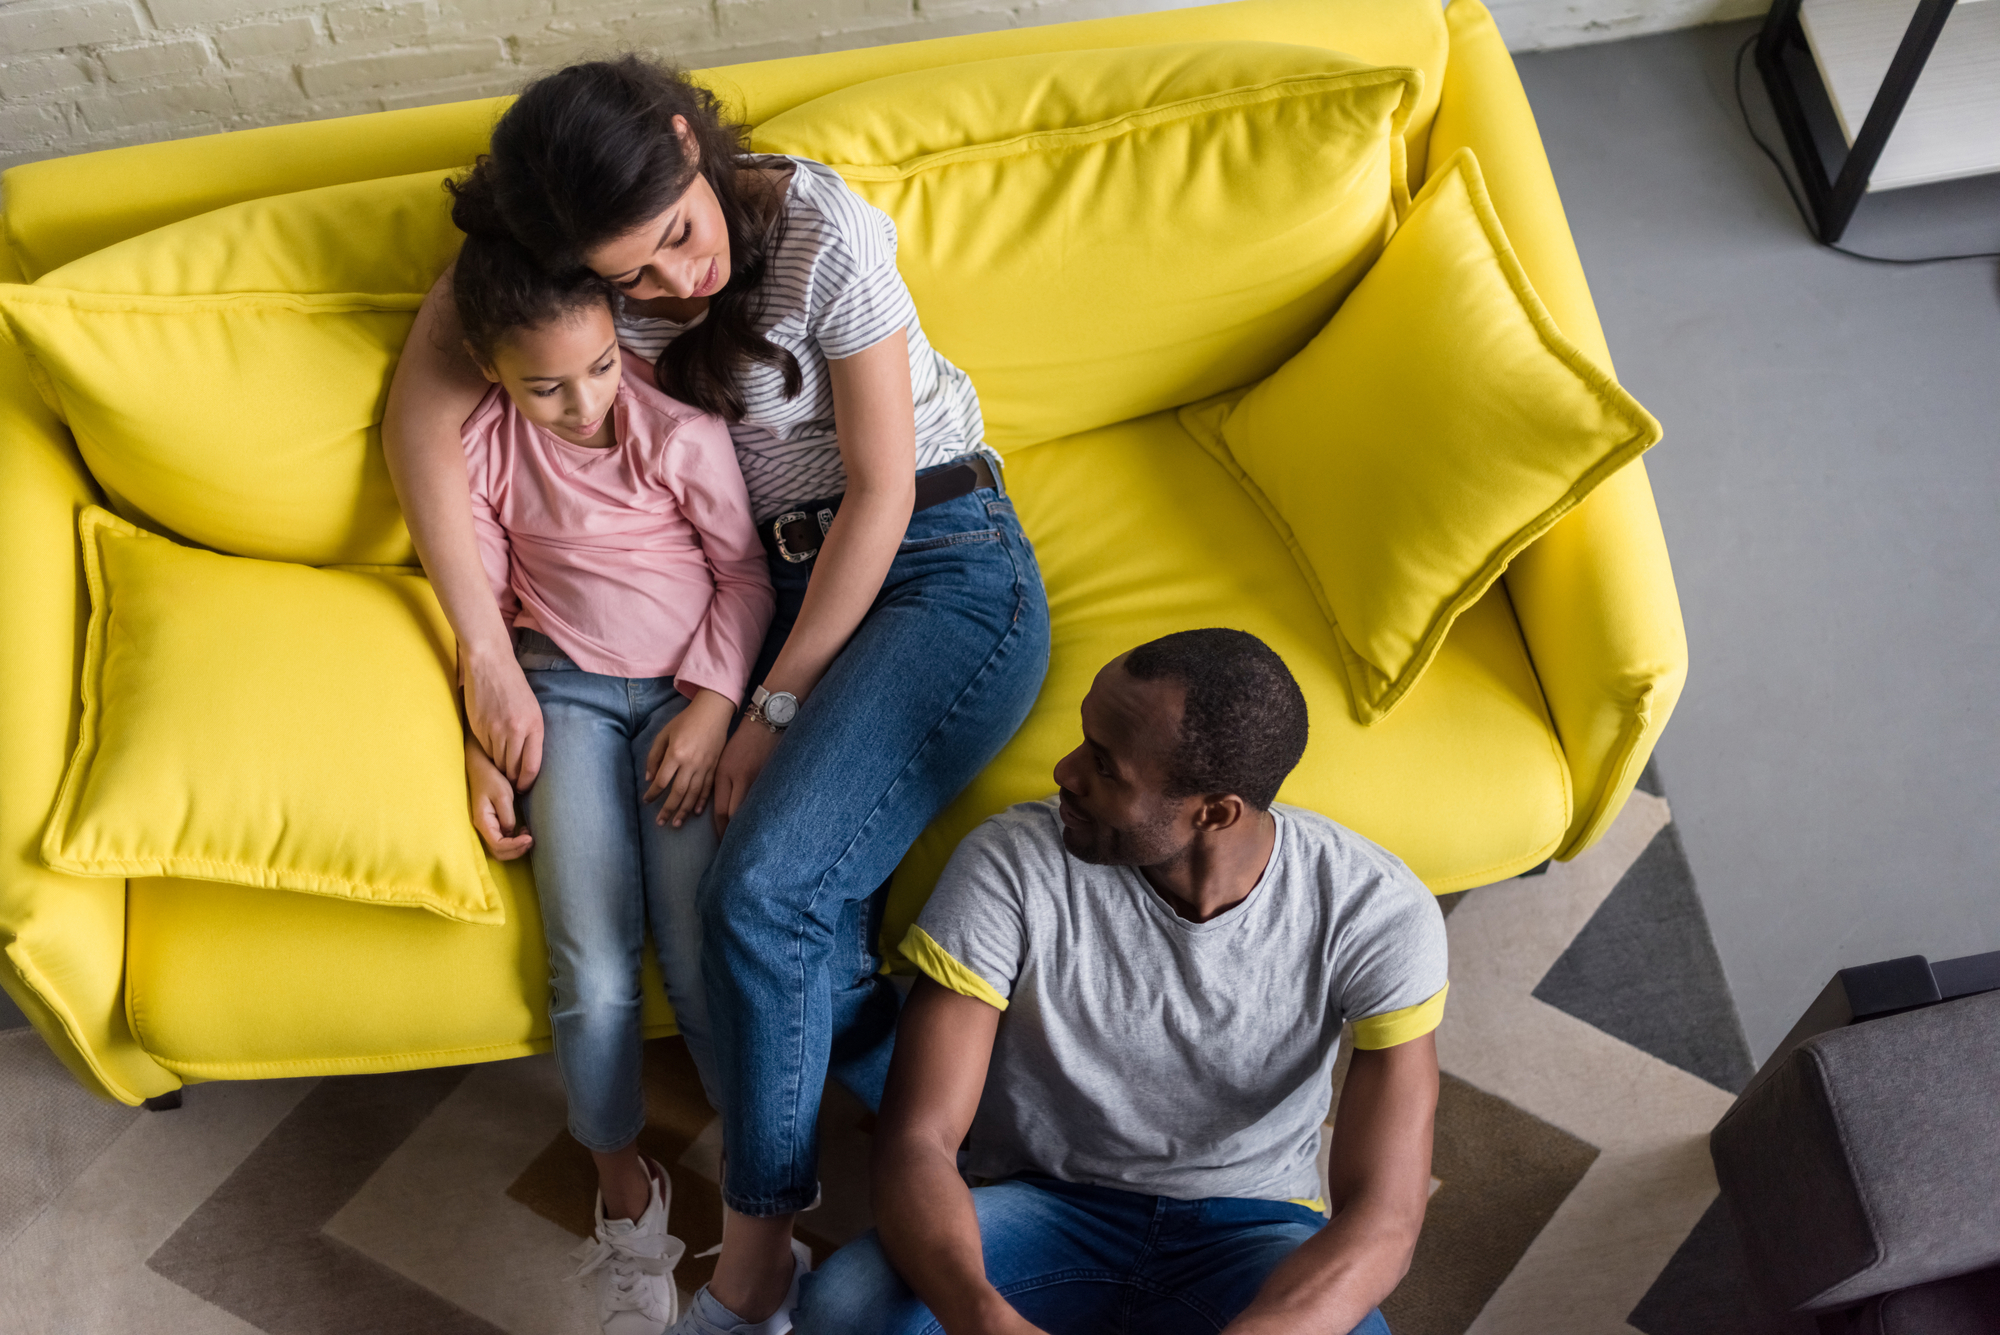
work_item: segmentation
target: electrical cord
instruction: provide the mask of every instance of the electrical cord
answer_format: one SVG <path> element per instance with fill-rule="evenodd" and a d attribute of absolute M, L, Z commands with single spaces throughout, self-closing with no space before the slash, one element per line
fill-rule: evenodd
<path fill-rule="evenodd" d="M 1734 78 L 1735 97 L 1749 138 L 1775 168 L 1805 226 L 1808 235 L 1825 248 L 1857 260 L 1880 264 L 1910 266 L 1983 259 L 2000 259 L 2000 251 L 1995 251 L 1908 258 L 1888 257 L 1865 254 L 1820 239 L 1805 201 L 1780 156 L 1757 132 L 1751 119 L 1744 93 L 1743 80 L 1744 58 L 1759 39 L 1759 35 L 1754 34 L 1740 46 L 1735 59 Z"/>

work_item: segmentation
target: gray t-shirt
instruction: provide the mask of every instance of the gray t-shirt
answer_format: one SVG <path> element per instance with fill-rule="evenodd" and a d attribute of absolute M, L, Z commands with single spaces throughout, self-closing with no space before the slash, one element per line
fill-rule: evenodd
<path fill-rule="evenodd" d="M 960 844 L 902 950 L 936 982 L 1003 1009 L 984 1093 L 971 1131 L 968 1173 L 991 1180 L 1030 1170 L 1068 1181 L 1183 1199 L 1222 1197 L 1295 1200 L 1321 1208 L 1316 1162 L 1343 1022 L 1353 1023 L 1356 1046 L 1379 1049 L 1416 1038 L 1436 1027 L 1446 990 L 1446 934 L 1436 900 L 1397 857 L 1319 814 L 1275 805 L 1276 841 L 1264 874 L 1247 899 L 1204 924 L 1182 919 L 1133 868 L 1085 865 L 1064 850 L 1055 799 L 1015 806 L 983 823 Z"/>

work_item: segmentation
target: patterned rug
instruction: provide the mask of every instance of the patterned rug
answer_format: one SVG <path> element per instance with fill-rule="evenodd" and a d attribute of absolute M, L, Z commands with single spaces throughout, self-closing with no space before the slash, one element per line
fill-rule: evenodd
<path fill-rule="evenodd" d="M 46 1335 L 169 1331 L 191 1335 L 592 1335 L 588 1292 L 563 1283 L 569 1251 L 589 1227 L 591 1163 L 565 1133 L 561 1084 L 549 1057 L 403 1074 L 191 1086 L 179 1111 L 150 1113 L 103 1104 L 80 1092 L 10 1006 L 0 1014 L 0 1333 Z M 1793 1329 L 1759 1317 L 1714 1182 L 1704 1137 L 1750 1073 L 1749 1058 L 1666 801 L 1649 776 L 1606 839 L 1576 862 L 1446 899 L 1454 987 L 1438 1043 L 1444 1072 L 1430 1210 L 1411 1274 L 1384 1307 L 1396 1335 L 1756 1335 Z M 672 1167 L 674 1231 L 697 1253 L 719 1239 L 718 1129 L 678 1039 L 649 1044 L 647 1152 Z M 869 1227 L 865 1171 L 871 1116 L 836 1089 L 822 1112 L 824 1206 L 802 1218 L 804 1236 L 820 1256 Z M 689 1289 L 705 1280 L 710 1261 L 685 1261 L 677 1277 Z"/>

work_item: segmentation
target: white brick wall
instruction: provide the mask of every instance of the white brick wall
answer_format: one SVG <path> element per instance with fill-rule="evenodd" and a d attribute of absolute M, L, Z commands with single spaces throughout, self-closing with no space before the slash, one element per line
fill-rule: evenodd
<path fill-rule="evenodd" d="M 0 166 L 95 149 L 251 126 L 456 100 L 513 91 L 533 74 L 587 56 L 631 48 L 656 51 L 699 66 L 1179 6 L 1203 0 L 304 0 L 0 0 Z M 1737 16 L 1760 9 L 1766 0 L 1488 0 L 1516 49 L 1565 45 Z"/>
<path fill-rule="evenodd" d="M 698 66 L 1186 5 L 1197 0 L 307 0 L 0 0 L 0 168 L 45 157 L 251 126 L 464 99 L 513 91 L 534 73 L 581 58 L 630 48 L 657 51 Z"/>

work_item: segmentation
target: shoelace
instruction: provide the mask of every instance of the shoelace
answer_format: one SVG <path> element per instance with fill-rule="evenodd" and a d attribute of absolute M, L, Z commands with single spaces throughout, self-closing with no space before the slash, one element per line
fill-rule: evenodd
<path fill-rule="evenodd" d="M 669 1235 L 664 1254 L 657 1258 L 644 1256 L 614 1242 L 598 1238 L 588 1239 L 571 1252 L 571 1257 L 582 1262 L 569 1279 L 579 1281 L 608 1265 L 612 1277 L 610 1303 L 613 1310 L 639 1310 L 649 1318 L 665 1323 L 674 1319 L 675 1311 L 656 1302 L 649 1305 L 646 1300 L 647 1289 L 640 1287 L 640 1275 L 670 1276 L 685 1252 L 685 1243 Z M 666 1287 L 668 1304 L 676 1305 L 671 1282 Z"/>

